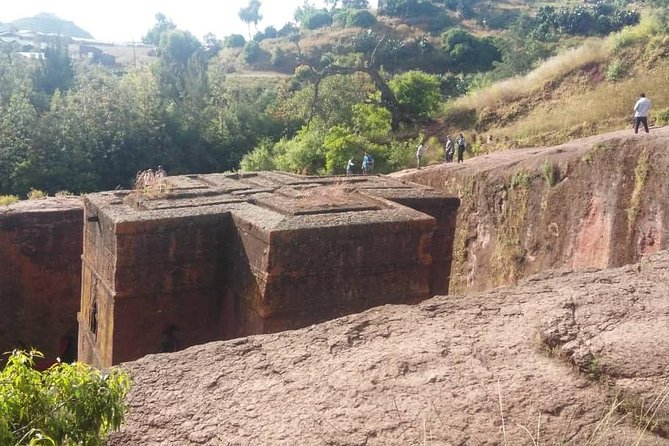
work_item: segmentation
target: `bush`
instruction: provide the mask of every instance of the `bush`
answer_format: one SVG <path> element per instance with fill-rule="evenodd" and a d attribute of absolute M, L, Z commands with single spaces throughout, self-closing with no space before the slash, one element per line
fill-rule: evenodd
<path fill-rule="evenodd" d="M 304 17 L 301 23 L 304 27 L 310 30 L 321 28 L 326 26 L 330 26 L 333 22 L 333 17 L 326 9 L 321 9 L 313 12 Z"/>
<path fill-rule="evenodd" d="M 656 118 L 656 123 L 660 125 L 665 125 L 669 124 L 669 108 L 665 108 L 665 109 L 658 110 L 655 114 Z M 1 196 L 0 199 L 2 198 Z"/>
<path fill-rule="evenodd" d="M 358 27 L 367 28 L 372 26 L 377 22 L 376 18 L 370 11 L 366 10 L 353 10 L 348 13 L 346 21 L 346 27 Z"/>
<path fill-rule="evenodd" d="M 262 49 L 260 47 L 259 43 L 255 41 L 250 41 L 244 45 L 244 48 L 242 53 L 244 61 L 247 63 L 253 63 L 257 61 L 260 57 L 262 53 Z"/>
<path fill-rule="evenodd" d="M 130 388 L 130 380 L 126 373 L 116 368 L 105 374 L 82 363 L 65 364 L 59 362 L 42 373 L 34 369 L 34 359 L 44 357 L 37 351 L 25 352 L 16 350 L 10 354 L 6 365 L 0 373 L 0 445 L 103 445 L 108 433 L 119 428 L 123 422 L 126 409 L 124 399 Z"/>
<path fill-rule="evenodd" d="M 226 48 L 242 48 L 247 43 L 243 35 L 237 34 L 232 34 L 225 37 L 223 41 L 223 46 Z"/>
<path fill-rule="evenodd" d="M 607 81 L 612 82 L 619 80 L 624 73 L 624 67 L 620 59 L 613 59 L 607 67 L 605 75 Z"/>
<path fill-rule="evenodd" d="M 35 189 L 33 188 L 28 192 L 27 197 L 30 200 L 39 199 L 47 197 L 47 193 L 41 190 Z"/>
<path fill-rule="evenodd" d="M 0 195 L 0 206 L 8 206 L 17 202 L 20 201 L 19 197 L 15 195 Z"/>

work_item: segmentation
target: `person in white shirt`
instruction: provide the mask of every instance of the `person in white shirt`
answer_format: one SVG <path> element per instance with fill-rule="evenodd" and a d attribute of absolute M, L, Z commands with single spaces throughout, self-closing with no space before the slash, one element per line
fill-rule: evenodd
<path fill-rule="evenodd" d="M 421 142 L 417 148 L 416 155 L 417 165 L 417 169 L 421 169 L 421 160 L 423 156 L 425 149 L 425 148 Z"/>
<path fill-rule="evenodd" d="M 651 101 L 646 97 L 644 93 L 641 93 L 639 99 L 636 103 L 634 107 L 635 125 L 634 129 L 635 133 L 638 133 L 639 125 L 643 124 L 646 133 L 649 133 L 648 120 L 648 116 L 651 106 Z"/>

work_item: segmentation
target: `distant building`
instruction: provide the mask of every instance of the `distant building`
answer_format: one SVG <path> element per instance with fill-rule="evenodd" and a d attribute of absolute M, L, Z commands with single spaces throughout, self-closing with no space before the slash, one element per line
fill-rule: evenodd
<path fill-rule="evenodd" d="M 116 66 L 116 57 L 112 55 L 103 52 L 101 49 L 91 45 L 83 44 L 79 44 L 79 58 L 87 60 L 94 63 L 109 67 L 113 67 Z"/>

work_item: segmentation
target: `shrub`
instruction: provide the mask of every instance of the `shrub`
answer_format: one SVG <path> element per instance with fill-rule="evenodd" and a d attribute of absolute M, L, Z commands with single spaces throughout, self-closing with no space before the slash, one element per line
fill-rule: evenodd
<path fill-rule="evenodd" d="M 260 57 L 262 53 L 262 49 L 261 49 L 259 44 L 255 41 L 250 41 L 244 45 L 243 53 L 243 58 L 246 63 L 252 63 L 257 61 Z"/>
<path fill-rule="evenodd" d="M 321 28 L 326 26 L 330 26 L 333 22 L 333 16 L 327 10 L 321 9 L 322 10 L 317 10 L 309 14 L 301 20 L 301 24 L 306 28 L 310 30 Z"/>
<path fill-rule="evenodd" d="M 47 197 L 47 193 L 41 190 L 32 188 L 28 193 L 26 197 L 30 200 L 39 199 Z"/>
<path fill-rule="evenodd" d="M 17 202 L 20 200 L 18 196 L 14 195 L 0 195 L 0 206 L 8 206 Z"/>
<path fill-rule="evenodd" d="M 348 13 L 346 21 L 346 26 L 351 27 L 358 27 L 367 28 L 372 26 L 377 22 L 376 18 L 370 11 L 366 10 L 353 10 Z"/>
<path fill-rule="evenodd" d="M 130 388 L 130 380 L 126 373 L 116 368 L 104 374 L 82 363 L 65 364 L 59 362 L 42 373 L 34 369 L 34 359 L 44 357 L 37 351 L 25 352 L 16 350 L 10 354 L 6 365 L 0 373 L 0 445 L 87 445 L 94 446 L 103 445 L 108 432 L 119 428 L 123 421 L 126 409 L 124 399 Z"/>
<path fill-rule="evenodd" d="M 620 79 L 624 72 L 624 67 L 620 59 L 614 59 L 608 64 L 606 71 L 605 76 L 608 81 L 612 82 L 616 81 Z"/>
<path fill-rule="evenodd" d="M 659 110 L 655 113 L 657 124 L 664 125 L 665 125 L 669 124 L 669 107 L 664 109 Z M 0 197 L 0 204 L 1 202 L 1 198 L 3 197 Z"/>
<path fill-rule="evenodd" d="M 223 41 L 223 46 L 226 48 L 242 48 L 247 43 L 243 35 L 237 34 L 232 34 L 225 37 Z"/>
<path fill-rule="evenodd" d="M 244 155 L 240 163 L 240 169 L 245 172 L 254 171 L 267 171 L 276 170 L 276 166 L 274 160 L 274 156 L 272 148 L 273 144 L 271 140 L 267 139 L 263 139 L 259 143 L 252 151 Z"/>

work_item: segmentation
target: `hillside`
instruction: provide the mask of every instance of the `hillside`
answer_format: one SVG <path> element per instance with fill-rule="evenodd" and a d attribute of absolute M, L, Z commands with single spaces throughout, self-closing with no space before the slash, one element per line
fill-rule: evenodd
<path fill-rule="evenodd" d="M 46 13 L 41 13 L 34 16 L 18 19 L 3 25 L 6 29 L 27 30 L 48 34 L 56 34 L 69 37 L 85 38 L 92 39 L 93 37 L 90 33 L 84 30 L 71 21 L 64 20 L 52 14 Z"/>
<path fill-rule="evenodd" d="M 436 297 L 416 306 L 386 306 L 305 329 L 198 346 L 175 354 L 153 355 L 122 366 L 132 374 L 134 385 L 129 398 L 130 414 L 123 431 L 112 435 L 109 445 L 147 444 L 204 445 L 236 444 L 367 445 L 489 444 L 638 445 L 668 445 L 669 311 L 667 300 L 669 277 L 669 255 L 665 251 L 630 267 L 582 273 L 552 272 L 535 277 L 516 288 L 502 289 L 466 297 Z"/>

